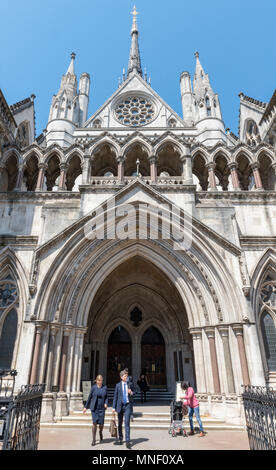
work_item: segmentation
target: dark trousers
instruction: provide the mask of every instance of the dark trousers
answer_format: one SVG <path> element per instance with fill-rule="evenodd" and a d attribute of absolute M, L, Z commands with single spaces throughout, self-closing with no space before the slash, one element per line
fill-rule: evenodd
<path fill-rule="evenodd" d="M 125 434 L 126 442 L 130 441 L 130 419 L 132 412 L 132 407 L 130 403 L 126 403 L 128 404 L 123 404 L 120 413 L 118 413 L 118 429 L 119 439 L 123 441 L 123 434 L 122 430 L 123 416 L 125 416 Z"/>
<path fill-rule="evenodd" d="M 141 401 L 143 404 L 143 401 L 146 401 L 146 389 L 141 389 Z"/>

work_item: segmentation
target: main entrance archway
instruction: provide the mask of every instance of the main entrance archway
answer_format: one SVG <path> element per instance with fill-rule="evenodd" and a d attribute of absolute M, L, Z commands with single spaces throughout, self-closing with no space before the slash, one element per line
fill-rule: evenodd
<path fill-rule="evenodd" d="M 91 305 L 87 332 L 84 342 L 84 352 L 82 372 L 82 380 L 94 379 L 97 373 L 104 374 L 104 380 L 110 387 L 119 381 L 119 374 L 121 369 L 127 366 L 136 384 L 142 369 L 146 368 L 151 386 L 155 388 L 167 388 L 173 392 L 176 380 L 186 379 L 195 385 L 193 366 L 193 356 L 192 339 L 188 329 L 188 320 L 184 304 L 175 286 L 165 273 L 154 264 L 141 256 L 136 255 L 120 265 L 110 273 L 102 283 L 97 292 Z"/>

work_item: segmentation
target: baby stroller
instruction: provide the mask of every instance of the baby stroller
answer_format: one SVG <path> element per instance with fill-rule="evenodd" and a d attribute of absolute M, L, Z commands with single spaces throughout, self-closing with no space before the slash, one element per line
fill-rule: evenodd
<path fill-rule="evenodd" d="M 173 400 L 170 405 L 170 410 L 171 422 L 170 427 L 168 432 L 173 436 L 171 437 L 176 437 L 178 433 L 184 437 L 188 437 L 186 430 L 185 431 L 183 420 L 184 422 L 184 416 L 182 407 L 183 405 L 181 401 L 179 401 Z"/>

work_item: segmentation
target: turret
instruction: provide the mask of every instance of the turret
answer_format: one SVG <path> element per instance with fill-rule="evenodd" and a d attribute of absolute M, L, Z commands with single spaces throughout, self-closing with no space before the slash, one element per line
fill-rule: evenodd
<path fill-rule="evenodd" d="M 80 78 L 79 89 L 79 93 L 77 90 L 78 83 L 74 68 L 74 64 L 76 53 L 71 53 L 71 61 L 66 74 L 62 76 L 60 88 L 57 94 L 53 96 L 52 102 L 49 115 L 49 119 L 47 127 L 46 140 L 48 146 L 54 143 L 58 143 L 63 147 L 70 146 L 73 142 L 73 134 L 76 126 L 82 126 L 87 118 L 89 96 L 90 78 L 87 73 L 83 73 Z"/>
<path fill-rule="evenodd" d="M 88 107 L 89 99 L 90 81 L 90 77 L 88 73 L 83 73 L 80 78 L 79 85 L 79 124 L 81 128 L 87 120 Z"/>
<path fill-rule="evenodd" d="M 218 141 L 226 141 L 226 139 L 218 95 L 214 93 L 210 83 L 208 74 L 206 74 L 199 60 L 199 53 L 195 52 L 196 62 L 196 69 L 193 82 L 194 96 L 194 106 L 195 124 L 199 131 L 199 140 L 206 145 L 212 146 Z"/>
<path fill-rule="evenodd" d="M 180 86 L 182 106 L 183 115 L 183 119 L 188 126 L 191 126 L 193 121 L 194 121 L 194 113 L 193 96 L 191 80 L 189 72 L 183 72 L 180 77 Z"/>

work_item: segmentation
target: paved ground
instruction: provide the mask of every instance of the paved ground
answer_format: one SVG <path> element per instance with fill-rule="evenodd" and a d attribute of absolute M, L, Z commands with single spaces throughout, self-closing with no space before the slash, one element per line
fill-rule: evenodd
<path fill-rule="evenodd" d="M 246 431 L 209 431 L 206 436 L 201 438 L 196 435 L 185 438 L 181 436 L 173 438 L 166 432 L 158 430 L 148 431 L 134 430 L 130 433 L 133 445 L 133 450 L 196 450 L 250 450 Z M 40 429 L 39 450 L 126 450 L 125 445 L 117 446 L 113 445 L 114 440 L 106 429 L 104 432 L 104 441 L 100 445 L 98 438 L 96 447 L 91 447 L 91 432 L 86 429 Z"/>

